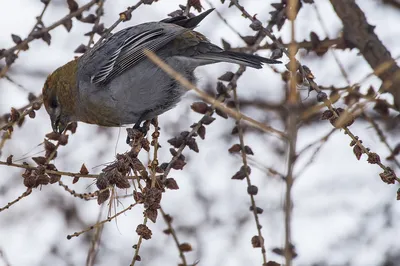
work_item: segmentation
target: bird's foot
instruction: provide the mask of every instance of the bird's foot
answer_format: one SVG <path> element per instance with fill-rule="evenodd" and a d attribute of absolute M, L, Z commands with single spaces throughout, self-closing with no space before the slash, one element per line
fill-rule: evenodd
<path fill-rule="evenodd" d="M 126 143 L 129 144 L 130 144 L 132 139 L 134 139 L 138 131 L 139 132 L 140 132 L 144 138 L 146 135 L 148 131 L 148 124 L 146 123 L 143 124 L 143 126 L 140 126 L 140 123 L 138 123 L 134 125 L 132 129 L 127 129 L 127 134 Z"/>

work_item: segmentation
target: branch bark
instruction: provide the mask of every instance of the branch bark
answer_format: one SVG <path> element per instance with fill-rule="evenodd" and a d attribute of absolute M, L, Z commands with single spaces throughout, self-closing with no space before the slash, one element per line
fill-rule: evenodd
<path fill-rule="evenodd" d="M 374 32 L 374 26 L 370 25 L 367 20 L 364 13 L 356 3 L 355 0 L 330 0 L 331 3 L 336 13 L 343 23 L 344 38 L 349 46 L 358 48 L 361 53 L 370 66 L 373 68 L 375 73 L 382 81 L 381 91 L 387 91 L 393 95 L 396 108 L 400 111 L 400 69 L 388 50 Z"/>

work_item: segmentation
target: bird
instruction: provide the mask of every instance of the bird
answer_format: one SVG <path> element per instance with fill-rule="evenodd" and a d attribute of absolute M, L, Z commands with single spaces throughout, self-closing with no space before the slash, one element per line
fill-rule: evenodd
<path fill-rule="evenodd" d="M 210 9 L 194 17 L 180 16 L 165 19 L 155 22 L 149 22 L 125 28 L 104 39 L 82 55 L 60 67 L 48 76 L 42 90 L 43 102 L 51 121 L 52 128 L 54 132 L 62 133 L 70 122 L 82 122 L 107 127 L 120 127 L 124 125 L 134 124 L 134 128 L 140 129 L 141 122 L 152 119 L 176 106 L 187 90 L 144 55 L 144 48 L 153 52 L 192 83 L 196 82 L 194 71 L 197 67 L 220 62 L 233 63 L 258 69 L 265 63 L 270 64 L 282 63 L 280 61 L 250 54 L 225 50 L 212 43 L 202 34 L 193 29 L 215 9 Z"/>

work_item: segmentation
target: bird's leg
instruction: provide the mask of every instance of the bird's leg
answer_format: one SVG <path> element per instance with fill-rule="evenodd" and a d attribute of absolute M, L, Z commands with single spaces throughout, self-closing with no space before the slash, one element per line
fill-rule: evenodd
<path fill-rule="evenodd" d="M 141 124 L 144 119 L 144 118 L 147 114 L 147 112 L 146 112 L 142 114 L 134 125 L 132 129 L 134 129 L 138 130 L 143 133 L 144 136 L 146 136 L 147 132 L 147 128 L 144 122 L 142 127 Z M 131 140 L 128 134 L 126 141 L 127 144 L 129 144 Z"/>
<path fill-rule="evenodd" d="M 147 128 L 145 124 L 146 122 L 143 123 L 143 126 L 140 125 L 142 121 L 139 122 L 139 120 L 133 127 L 133 129 L 136 129 L 142 132 L 144 136 L 147 134 Z"/>

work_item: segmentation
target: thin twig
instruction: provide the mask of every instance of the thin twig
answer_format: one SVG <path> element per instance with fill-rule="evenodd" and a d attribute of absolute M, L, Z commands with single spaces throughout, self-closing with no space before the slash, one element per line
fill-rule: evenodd
<path fill-rule="evenodd" d="M 91 226 L 81 231 L 73 233 L 72 235 L 68 235 L 67 238 L 68 240 L 74 237 L 77 237 L 84 233 L 94 229 L 100 226 L 101 226 L 107 222 L 109 222 L 111 221 L 120 215 L 132 209 L 137 203 L 133 203 L 135 204 L 132 204 L 126 208 L 112 216 L 111 216 L 106 219 Z"/>
<path fill-rule="evenodd" d="M 11 264 L 8 260 L 3 250 L 1 248 L 0 251 L 0 260 L 1 258 L 4 263 L 4 266 L 11 266 Z"/>
<path fill-rule="evenodd" d="M 289 109 L 289 114 L 287 122 L 288 136 L 289 134 L 288 145 L 288 160 L 286 180 L 286 188 L 284 210 L 285 238 L 284 254 L 285 258 L 285 266 L 291 266 L 293 257 L 292 246 L 292 230 L 291 226 L 292 210 L 292 198 L 291 192 L 294 181 L 293 171 L 296 160 L 296 147 L 298 130 L 297 126 L 298 120 L 297 112 L 296 111 L 298 104 L 297 79 L 296 81 L 297 73 L 297 62 L 295 57 L 297 50 L 295 39 L 295 21 L 298 3 L 298 0 L 290 0 L 287 7 L 288 11 L 288 16 L 291 26 L 291 42 L 288 49 L 289 55 L 289 69 L 291 73 L 291 76 L 289 84 L 289 93 L 287 101 Z"/>
<path fill-rule="evenodd" d="M 92 29 L 93 29 L 91 33 L 90 34 L 88 43 L 87 47 L 90 48 L 93 43 L 94 37 L 96 34 L 95 30 L 99 25 L 101 17 L 104 13 L 104 6 L 105 0 L 99 0 L 98 3 L 98 7 L 96 11 L 97 16 L 96 17 L 95 22 Z"/>
<path fill-rule="evenodd" d="M 10 207 L 22 199 L 26 197 L 31 194 L 32 190 L 33 189 L 29 188 L 24 192 L 16 199 L 6 204 L 4 207 L 0 208 L 0 212 L 1 212 L 8 209 Z"/>
<path fill-rule="evenodd" d="M 394 152 L 393 148 L 390 146 L 384 133 L 381 129 L 376 121 L 370 117 L 364 112 L 363 111 L 363 115 L 366 119 L 372 126 L 373 127 L 382 143 L 387 147 L 391 154 L 395 153 Z M 394 163 L 399 167 L 400 170 L 400 163 L 394 156 L 393 159 Z"/>
<path fill-rule="evenodd" d="M 171 218 L 166 214 L 162 208 L 160 208 L 160 212 L 162 215 L 166 224 L 167 224 L 168 228 L 168 232 L 173 238 L 178 250 L 180 256 L 182 261 L 182 266 L 187 266 L 187 263 L 186 258 L 180 247 L 180 243 L 177 236 L 176 232 L 172 225 Z"/>
<path fill-rule="evenodd" d="M 99 250 L 101 238 L 104 226 L 104 224 L 100 225 L 101 226 L 96 227 L 95 232 L 91 241 L 91 244 L 89 249 L 88 254 L 86 261 L 86 266 L 94 266 L 96 261 L 96 257 L 98 253 L 98 248 Z M 101 207 L 99 210 L 98 219 L 97 217 L 97 222 L 98 224 L 101 220 L 101 216 L 103 208 L 104 205 L 101 205 Z"/>
<path fill-rule="evenodd" d="M 102 36 L 96 43 L 95 46 L 98 44 L 99 44 L 106 38 L 108 38 L 112 30 L 113 30 L 122 22 L 127 20 L 127 17 L 125 16 L 129 15 L 135 10 L 143 4 L 143 0 L 140 0 L 137 4 L 127 8 L 127 9 L 125 12 L 121 13 L 119 18 L 112 26 L 107 29 L 107 30 Z M 125 13 L 126 14 L 122 15 L 121 14 Z"/>
<path fill-rule="evenodd" d="M 258 210 L 256 204 L 254 195 L 251 193 L 249 193 L 251 204 L 252 210 L 254 217 L 255 222 L 258 236 L 262 255 L 263 262 L 266 266 L 267 260 L 266 251 L 264 238 L 263 238 L 260 224 L 258 214 Z M 248 189 L 252 187 L 251 179 L 250 178 L 250 174 L 248 170 L 248 165 L 246 151 L 245 152 L 244 134 L 243 129 L 241 125 L 240 120 L 236 120 L 236 125 L 238 129 L 238 133 L 241 150 L 241 153 L 243 165 L 246 170 L 245 170 L 247 185 Z M 240 112 L 240 105 L 238 99 L 237 90 L 236 86 L 233 90 L 234 100 L 237 112 Z M 243 68 L 243 66 L 240 67 Z"/>
<path fill-rule="evenodd" d="M 51 0 L 47 1 L 49 2 L 44 2 L 44 6 L 42 10 L 40 15 L 37 17 L 36 18 L 36 22 L 29 34 L 28 36 L 32 34 L 36 29 L 39 26 L 43 24 L 42 19 L 45 12 L 51 1 Z M 2 68 L 0 72 L 0 78 L 2 78 L 6 76 L 7 71 L 8 71 L 11 64 L 8 64 Z M 17 56 L 23 49 L 24 48 L 19 48 L 15 54 Z"/>
<path fill-rule="evenodd" d="M 79 15 L 85 11 L 87 10 L 98 2 L 98 0 L 93 0 L 82 6 L 75 11 L 70 13 L 59 20 L 55 22 L 50 26 L 42 29 L 38 33 L 39 35 L 45 33 L 47 33 L 52 30 L 61 25 L 66 21 Z M 6 50 L 0 55 L 0 59 L 4 58 L 7 55 L 14 52 L 14 51 L 19 50 L 26 46 L 29 43 L 36 39 L 34 36 L 31 35 L 18 44 Z"/>
<path fill-rule="evenodd" d="M 85 174 L 69 172 L 61 171 L 50 170 L 46 169 L 44 173 L 58 175 L 62 176 L 66 176 L 84 178 L 96 178 L 100 176 L 97 174 Z M 37 170 L 37 168 L 38 167 L 27 164 L 22 164 L 8 163 L 4 161 L 0 161 L 0 165 L 10 166 L 13 167 L 20 168 L 24 169 Z M 137 179 L 137 177 L 133 176 L 129 176 L 125 178 L 132 179 Z"/>
<path fill-rule="evenodd" d="M 135 246 L 135 250 L 134 255 L 131 262 L 130 266 L 134 266 L 139 254 L 139 252 L 143 239 L 143 238 L 144 237 L 140 236 L 136 245 Z M 148 219 L 146 216 L 143 221 L 143 225 L 146 225 L 148 220 Z"/>
<path fill-rule="evenodd" d="M 318 85 L 314 80 L 314 77 L 310 69 L 305 70 L 305 66 L 299 64 L 298 68 L 303 75 L 306 79 L 310 87 L 310 90 L 314 90 L 318 93 L 322 93 Z M 345 134 L 349 136 L 353 142 L 361 148 L 362 152 L 369 156 L 373 153 L 363 145 L 359 138 L 355 136 L 349 128 L 345 126 L 341 126 Z M 276 45 L 280 49 L 281 49 L 286 56 L 291 57 L 288 49 L 286 49 L 280 41 L 273 35 L 271 31 L 266 28 L 262 28 L 261 31 L 267 35 Z M 252 22 L 256 22 L 261 23 L 255 16 L 251 16 L 238 2 L 237 0 L 231 0 L 231 3 L 238 7 L 238 8 L 246 18 L 250 19 Z M 377 74 L 382 73 L 393 65 L 395 61 L 391 59 L 390 61 L 386 61 L 378 66 L 374 71 L 374 75 L 379 75 Z M 339 118 L 339 115 L 332 103 L 331 99 L 324 99 L 324 104 L 333 114 L 334 118 Z M 386 173 L 393 173 L 394 179 L 398 182 L 400 182 L 400 178 L 396 177 L 396 176 L 390 168 L 384 165 L 380 162 L 375 163 Z"/>

